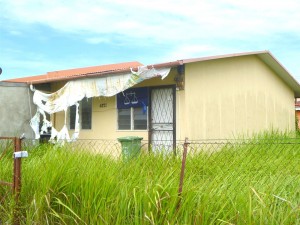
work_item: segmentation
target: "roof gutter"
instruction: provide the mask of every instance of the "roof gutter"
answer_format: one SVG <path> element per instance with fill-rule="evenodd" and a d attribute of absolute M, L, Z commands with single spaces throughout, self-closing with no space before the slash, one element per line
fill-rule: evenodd
<path fill-rule="evenodd" d="M 164 63 L 149 65 L 147 66 L 149 70 L 150 69 L 154 67 L 155 68 L 159 68 L 174 67 L 179 65 L 183 65 L 183 60 L 178 60 L 176 61 L 168 62 Z"/>
<path fill-rule="evenodd" d="M 98 72 L 92 73 L 88 73 L 75 75 L 63 77 L 53 78 L 44 78 L 41 80 L 34 80 L 26 83 L 31 84 L 36 84 L 49 83 L 61 81 L 68 81 L 76 79 L 82 79 L 88 77 L 88 78 L 100 76 L 104 76 L 110 74 L 117 74 L 126 72 L 130 72 L 130 69 L 125 69 L 127 70 L 113 71 Z"/>

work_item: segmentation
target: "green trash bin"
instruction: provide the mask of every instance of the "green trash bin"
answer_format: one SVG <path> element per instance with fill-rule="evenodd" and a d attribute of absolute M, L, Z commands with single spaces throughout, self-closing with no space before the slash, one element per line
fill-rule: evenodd
<path fill-rule="evenodd" d="M 132 136 L 126 136 L 128 137 L 123 137 L 117 138 L 120 143 L 121 143 L 122 149 L 122 157 L 124 161 L 127 161 L 134 158 L 139 156 L 140 155 L 141 143 L 142 137 Z"/>

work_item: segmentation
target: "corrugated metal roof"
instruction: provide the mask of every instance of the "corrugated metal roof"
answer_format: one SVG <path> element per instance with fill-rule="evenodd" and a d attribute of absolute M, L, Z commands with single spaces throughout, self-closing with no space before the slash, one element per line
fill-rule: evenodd
<path fill-rule="evenodd" d="M 15 82 L 36 83 L 45 83 L 65 80 L 69 80 L 82 77 L 91 76 L 99 76 L 110 73 L 114 73 L 126 71 L 130 71 L 130 68 L 136 68 L 143 65 L 139 62 L 135 61 L 133 62 L 129 62 L 114 64 L 105 65 L 88 67 L 72 69 L 56 71 L 48 72 L 46 73 L 48 74 L 27 77 L 11 79 L 10 80 L 6 80 L 6 82 Z"/>

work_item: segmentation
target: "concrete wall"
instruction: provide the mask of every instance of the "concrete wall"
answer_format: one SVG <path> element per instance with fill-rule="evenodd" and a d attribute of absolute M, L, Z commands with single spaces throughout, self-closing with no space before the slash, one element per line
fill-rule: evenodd
<path fill-rule="evenodd" d="M 188 137 L 192 139 L 210 139 L 231 138 L 243 136 L 251 136 L 252 134 L 270 130 L 288 131 L 296 129 L 295 128 L 294 93 L 270 68 L 255 56 L 243 56 L 188 64 L 186 67 L 186 83 L 184 96 L 182 96 L 182 111 L 179 115 L 184 115 L 185 119 L 185 125 L 182 125 L 182 132 Z"/>
<path fill-rule="evenodd" d="M 30 118 L 34 115 L 36 111 L 36 107 L 32 104 L 32 93 L 29 89 L 28 85 L 17 83 L 0 82 L 0 136 L 19 136 L 25 132 L 26 138 L 30 139 L 34 138 L 34 134 L 29 124 Z"/>

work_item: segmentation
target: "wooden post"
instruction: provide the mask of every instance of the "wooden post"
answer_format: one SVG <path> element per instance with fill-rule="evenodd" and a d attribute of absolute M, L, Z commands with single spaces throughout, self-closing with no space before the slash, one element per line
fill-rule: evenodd
<path fill-rule="evenodd" d="M 14 219 L 13 223 L 14 225 L 18 225 L 20 224 L 19 211 L 19 200 L 21 188 L 21 158 L 18 158 L 14 157 L 14 162 L 13 181 L 13 193 L 15 198 L 15 202 L 16 206 L 14 212 Z M 21 139 L 17 137 L 15 137 L 14 140 L 14 152 L 18 152 L 21 151 Z"/>
<path fill-rule="evenodd" d="M 180 177 L 180 181 L 178 191 L 178 195 L 179 199 L 177 205 L 177 210 L 179 209 L 181 202 L 181 197 L 183 186 L 184 175 L 186 162 L 186 159 L 188 146 L 190 143 L 188 142 L 188 138 L 185 138 L 185 141 L 183 146 L 184 148 L 182 160 L 182 163 Z"/>
<path fill-rule="evenodd" d="M 20 191 L 21 189 L 21 158 L 18 158 L 14 157 L 14 167 L 13 184 L 13 192 L 15 195 L 17 201 L 19 198 Z M 15 147 L 14 152 L 18 152 L 21 151 L 21 139 L 16 137 L 14 140 L 15 144 Z"/>

